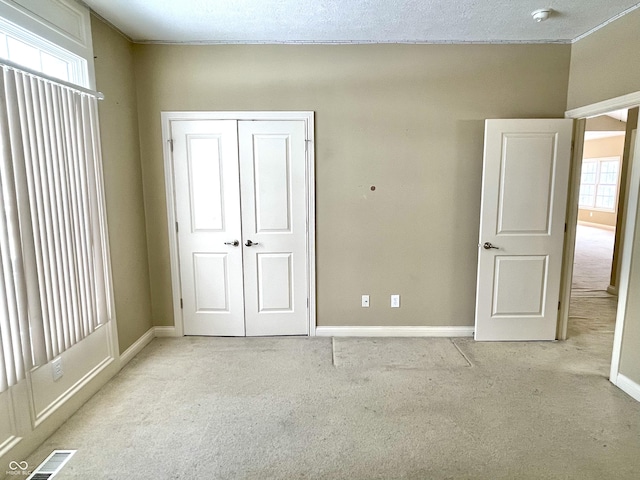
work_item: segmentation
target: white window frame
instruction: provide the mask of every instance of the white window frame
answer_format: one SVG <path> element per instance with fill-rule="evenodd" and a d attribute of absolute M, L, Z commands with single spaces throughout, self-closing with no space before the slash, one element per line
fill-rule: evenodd
<path fill-rule="evenodd" d="M 68 51 L 39 36 L 20 27 L 0 17 L 0 32 L 8 37 L 13 38 L 38 50 L 61 60 L 68 64 L 68 78 L 63 80 L 76 85 L 87 88 L 89 87 L 89 71 L 87 61 L 83 58 Z M 29 68 L 31 66 L 21 63 L 19 59 L 1 55 L 2 49 L 0 46 L 0 58 L 5 58 L 13 63 Z M 41 68 L 34 70 L 48 76 L 54 76 Z"/>
<path fill-rule="evenodd" d="M 579 209 L 598 211 L 613 213 L 617 213 L 617 206 L 619 195 L 621 164 L 621 156 L 609 156 L 611 157 L 606 157 L 584 158 L 582 164 L 583 166 L 588 163 L 593 163 L 596 165 L 595 178 L 595 183 L 587 185 L 594 185 L 593 203 L 589 205 L 579 203 Z M 618 169 L 615 187 L 614 207 L 612 209 L 596 206 L 598 193 L 598 188 L 600 185 L 600 179 L 602 163 L 616 162 L 618 165 Z M 581 177 L 580 182 L 580 190 L 582 190 L 583 183 Z M 581 191 L 578 195 L 580 200 Z M 604 185 L 611 186 L 610 184 L 602 184 Z"/>
<path fill-rule="evenodd" d="M 28 1 L 18 0 L 0 0 L 0 17 L 13 25 L 50 44 L 62 49 L 84 60 L 88 70 L 86 80 L 81 84 L 75 84 L 91 90 L 96 90 L 95 78 L 93 44 L 91 30 L 91 16 L 90 9 L 79 0 L 32 0 Z"/>

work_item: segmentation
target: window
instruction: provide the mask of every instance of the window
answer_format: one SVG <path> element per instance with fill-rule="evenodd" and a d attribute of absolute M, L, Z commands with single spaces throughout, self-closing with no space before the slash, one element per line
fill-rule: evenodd
<path fill-rule="evenodd" d="M 0 58 L 48 76 L 84 87 L 88 87 L 88 69 L 86 60 L 39 37 L 19 27 L 0 18 Z"/>
<path fill-rule="evenodd" d="M 46 363 L 89 335 L 111 318 L 110 292 L 100 146 L 97 123 L 97 94 L 58 83 L 10 65 L 1 65 L 0 73 L 0 394 L 23 379 L 30 368 Z M 35 37 L 28 41 L 0 32 L 0 55 L 16 56 L 19 64 L 54 77 L 75 81 L 71 57 L 57 54 L 54 47 L 48 51 L 33 45 L 45 42 Z"/>
<path fill-rule="evenodd" d="M 620 157 L 603 157 L 605 158 L 587 159 L 583 161 L 582 168 L 579 198 L 579 208 L 598 209 L 612 212 L 616 211 L 620 162 Z"/>

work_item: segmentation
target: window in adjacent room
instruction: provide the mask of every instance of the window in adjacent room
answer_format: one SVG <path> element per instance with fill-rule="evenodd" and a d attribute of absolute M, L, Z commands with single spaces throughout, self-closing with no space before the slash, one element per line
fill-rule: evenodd
<path fill-rule="evenodd" d="M 579 197 L 579 208 L 595 209 L 614 212 L 616 210 L 620 164 L 620 157 L 604 157 L 602 158 L 585 159 L 582 164 L 581 183 Z"/>

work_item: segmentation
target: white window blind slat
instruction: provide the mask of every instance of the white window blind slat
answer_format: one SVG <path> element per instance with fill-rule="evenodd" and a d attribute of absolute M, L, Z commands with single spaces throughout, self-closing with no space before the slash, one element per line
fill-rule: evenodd
<path fill-rule="evenodd" d="M 26 370 L 31 367 L 27 296 L 22 257 L 22 250 L 19 223 L 17 194 L 15 184 L 13 156 L 11 141 L 9 110 L 14 105 L 2 95 L 0 102 L 0 196 L 2 200 L 3 210 L 0 228 L 0 255 L 2 259 L 3 290 L 0 294 L 3 298 L 2 316 L 0 323 L 6 380 L 1 380 L 9 386 L 24 378 Z M 0 78 L 0 90 L 5 91 L 7 73 L 3 72 Z M 0 390 L 7 389 L 0 383 Z M 7 91 L 11 92 L 10 84 Z"/>
<path fill-rule="evenodd" d="M 102 220 L 106 218 L 106 214 L 101 216 L 99 199 L 105 199 L 102 174 L 102 163 L 98 117 L 97 97 L 83 95 L 82 102 L 87 108 L 85 120 L 90 127 L 90 146 L 91 156 L 87 158 L 88 171 L 90 172 L 90 180 L 89 189 L 92 208 L 91 212 L 93 240 L 93 253 L 95 258 L 96 300 L 97 315 L 93 318 L 92 332 L 99 325 L 107 322 L 111 316 L 109 309 L 108 295 L 106 281 L 106 267 L 109 263 L 106 247 L 103 243 L 103 238 L 107 238 L 106 225 Z"/>
<path fill-rule="evenodd" d="M 37 158 L 37 147 L 36 138 L 33 134 L 33 114 L 31 100 L 30 81 L 14 71 L 16 83 L 18 106 L 23 144 L 25 183 L 30 208 L 24 209 L 25 219 L 24 225 L 28 226 L 27 215 L 31 221 L 31 230 L 25 230 L 23 237 L 23 243 L 25 251 L 25 267 L 27 279 L 28 298 L 40 298 L 40 291 L 46 291 L 43 274 L 41 228 L 43 224 L 42 211 L 42 201 L 40 188 L 35 186 L 35 178 L 37 174 L 34 171 L 34 158 Z M 33 360 L 36 365 L 47 362 L 45 327 L 48 323 L 48 307 L 45 295 L 37 302 L 29 302 Z"/>
<path fill-rule="evenodd" d="M 39 214 L 38 223 L 40 254 L 36 259 L 41 267 L 38 272 L 39 278 L 41 301 L 45 315 L 43 315 L 43 327 L 45 338 L 46 358 L 50 359 L 57 355 L 57 344 L 53 341 L 57 336 L 55 325 L 55 317 L 58 310 L 54 296 L 54 278 L 53 241 L 50 235 L 51 214 L 46 191 L 47 186 L 46 177 L 46 156 L 40 95 L 40 88 L 36 79 L 32 77 L 24 77 L 25 91 L 25 110 L 29 120 L 28 129 L 22 134 L 29 135 L 31 142 L 32 162 L 34 177 L 32 186 L 35 191 L 37 209 Z"/>
<path fill-rule="evenodd" d="M 38 347 L 33 348 L 32 344 L 39 345 L 43 342 L 42 331 L 42 311 L 40 301 L 28 301 L 29 298 L 39 299 L 39 290 L 32 214 L 27 174 L 27 165 L 28 143 L 22 133 L 23 118 L 21 114 L 20 100 L 23 96 L 21 77 L 17 79 L 17 73 L 12 71 L 5 71 L 5 89 L 8 98 L 15 98 L 17 102 L 7 102 L 7 115 L 9 127 L 12 156 L 15 192 L 18 206 L 19 230 L 18 236 L 21 242 L 22 263 L 24 279 L 23 301 L 29 316 L 22 321 L 28 326 L 29 335 L 22 333 L 25 340 L 24 354 L 29 359 L 28 368 L 37 360 L 32 356 L 37 356 L 38 362 L 43 360 Z M 37 216 L 37 211 L 32 212 Z"/>

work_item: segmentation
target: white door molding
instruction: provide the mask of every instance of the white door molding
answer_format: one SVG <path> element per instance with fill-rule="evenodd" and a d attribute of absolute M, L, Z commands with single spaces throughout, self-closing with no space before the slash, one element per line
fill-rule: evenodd
<path fill-rule="evenodd" d="M 556 335 L 557 340 L 566 340 L 570 304 L 575 248 L 575 242 L 577 233 L 578 207 L 584 139 L 586 120 L 581 119 L 574 122 L 570 171 L 566 217 L 566 229 L 562 263 L 560 295 L 560 305 Z"/>
<path fill-rule="evenodd" d="M 588 105 L 572 109 L 565 112 L 565 118 L 582 119 L 608 113 L 615 110 L 632 108 L 636 106 L 640 105 L 640 91 Z"/>
<path fill-rule="evenodd" d="M 562 270 L 561 305 L 558 318 L 557 335 L 557 340 L 566 340 L 571 296 L 571 288 L 576 237 L 576 227 L 578 211 L 578 203 L 585 125 L 584 120 L 590 117 L 601 115 L 616 110 L 633 108 L 640 105 L 640 91 L 632 93 L 566 111 L 564 117 L 578 120 L 574 133 L 574 149 L 572 154 L 569 193 L 567 207 L 567 231 L 565 237 L 565 245 Z M 626 229 L 626 212 L 623 212 L 622 229 Z M 624 252 L 624 234 L 619 250 Z M 621 276 L 621 263 L 617 274 Z M 618 285 L 618 295 L 620 290 Z"/>
<path fill-rule="evenodd" d="M 167 213 L 172 289 L 174 312 L 175 336 L 184 336 L 180 296 L 181 292 L 177 233 L 175 228 L 176 219 L 174 172 L 172 158 L 171 131 L 171 123 L 175 121 L 222 120 L 252 121 L 261 120 L 272 120 L 276 121 L 289 120 L 303 121 L 305 126 L 306 140 L 306 186 L 307 238 L 307 248 L 308 294 L 309 302 L 308 313 L 309 335 L 314 337 L 316 333 L 316 282 L 315 237 L 315 175 L 314 136 L 314 112 L 310 111 L 255 112 L 243 111 L 206 112 L 198 111 L 170 111 L 161 113 Z"/>
<path fill-rule="evenodd" d="M 624 223 L 624 235 L 622 249 L 622 256 L 618 288 L 618 302 L 610 374 L 610 381 L 617 385 L 620 377 L 619 368 L 620 363 L 625 319 L 627 312 L 627 305 L 630 292 L 629 287 L 633 255 L 640 255 L 640 252 L 634 252 L 634 247 L 636 240 L 636 234 L 638 218 L 640 195 L 640 165 L 637 160 L 640 152 L 639 137 L 635 129 L 635 138 L 632 137 L 635 147 L 633 154 L 630 158 L 631 162 L 630 181 L 630 186 L 626 200 L 626 213 Z"/>

